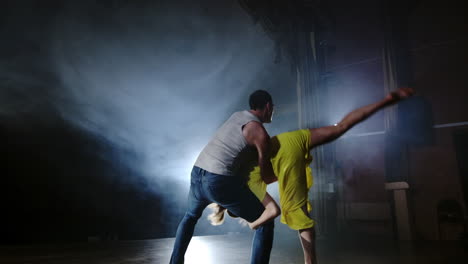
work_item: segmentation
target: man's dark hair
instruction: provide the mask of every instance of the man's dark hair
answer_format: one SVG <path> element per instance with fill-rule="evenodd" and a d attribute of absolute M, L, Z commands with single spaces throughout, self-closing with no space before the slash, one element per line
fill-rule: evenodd
<path fill-rule="evenodd" d="M 272 98 L 270 94 L 267 91 L 263 90 L 257 90 L 251 94 L 249 98 L 249 104 L 251 109 L 254 110 L 260 109 L 264 109 L 264 108 L 268 102 L 272 103 Z"/>

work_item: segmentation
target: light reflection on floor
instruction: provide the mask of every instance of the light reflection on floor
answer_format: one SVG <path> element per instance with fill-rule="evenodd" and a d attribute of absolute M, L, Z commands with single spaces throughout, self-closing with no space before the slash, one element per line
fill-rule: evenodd
<path fill-rule="evenodd" d="M 219 263 L 221 262 L 216 262 L 215 255 L 212 248 L 210 248 L 210 245 L 209 240 L 205 240 L 200 238 L 201 237 L 194 237 L 191 242 L 185 256 L 186 260 L 185 263 L 188 264 L 196 264 L 200 263 L 211 264 Z"/>
<path fill-rule="evenodd" d="M 174 238 L 133 241 L 119 241 L 50 245 L 8 246 L 0 246 L 0 263 L 5 264 L 65 264 L 152 264 L 169 263 Z M 364 239 L 360 237 L 338 237 L 334 239 L 324 239 L 318 241 L 318 259 L 320 264 L 413 264 L 468 263 L 468 251 L 467 244 L 460 241 L 435 241 L 401 242 L 385 239 Z M 251 234 L 232 234 L 226 235 L 194 237 L 186 253 L 185 264 L 212 264 L 216 263 L 229 264 L 250 263 Z M 290 264 L 303 263 L 302 251 L 296 235 L 292 233 L 289 235 L 276 236 L 271 257 L 270 264 Z"/>

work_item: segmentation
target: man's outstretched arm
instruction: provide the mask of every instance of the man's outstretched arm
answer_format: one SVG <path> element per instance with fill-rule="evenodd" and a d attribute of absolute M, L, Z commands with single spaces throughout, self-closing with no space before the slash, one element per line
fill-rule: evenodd
<path fill-rule="evenodd" d="M 410 97 L 414 93 L 413 89 L 409 88 L 402 88 L 390 93 L 383 99 L 377 102 L 357 109 L 349 113 L 338 123 L 336 125 L 310 129 L 311 133 L 311 139 L 310 148 L 327 143 L 334 140 L 338 138 L 355 125 L 363 121 L 369 117 L 376 112 L 386 107 L 394 104 L 406 98 Z"/>

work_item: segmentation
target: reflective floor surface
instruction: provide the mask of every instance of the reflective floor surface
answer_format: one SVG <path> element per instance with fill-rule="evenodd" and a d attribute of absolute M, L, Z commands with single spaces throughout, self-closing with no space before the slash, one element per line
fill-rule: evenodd
<path fill-rule="evenodd" d="M 49 263 L 53 264 L 60 263 L 73 264 L 78 263 L 95 264 L 109 264 L 119 263 L 123 264 L 168 263 L 174 239 L 172 238 L 150 240 L 98 242 L 52 245 L 0 246 L 0 263 L 42 264 Z M 460 241 L 428 242 L 399 242 L 388 239 L 370 239 L 337 238 L 333 239 L 319 239 L 317 243 L 318 259 L 319 264 L 335 264 L 346 263 L 353 264 L 416 263 L 420 264 L 437 263 L 468 263 L 468 247 Z M 228 264 L 249 263 L 251 239 L 251 234 L 231 234 L 227 235 L 194 237 L 186 254 L 186 264 L 208 264 L 221 263 Z M 302 249 L 296 236 L 276 236 L 270 263 L 275 264 L 303 263 Z"/>

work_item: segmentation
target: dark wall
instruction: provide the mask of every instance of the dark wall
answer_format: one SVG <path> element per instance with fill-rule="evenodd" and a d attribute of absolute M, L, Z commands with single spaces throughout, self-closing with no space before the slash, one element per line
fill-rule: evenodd
<path fill-rule="evenodd" d="M 457 146 L 454 135 L 467 128 L 468 110 L 466 106 L 467 91 L 468 59 L 468 28 L 466 24 L 467 11 L 463 6 L 463 1 L 451 0 L 442 2 L 441 1 L 420 1 L 400 2 L 409 9 L 401 11 L 408 14 L 406 26 L 407 34 L 408 74 L 412 79 L 412 84 L 419 98 L 417 104 L 399 109 L 400 122 L 397 133 L 405 149 L 404 153 L 408 158 L 408 162 L 404 164 L 410 186 L 410 202 L 415 223 L 416 238 L 424 239 L 438 239 L 438 226 L 437 205 L 442 200 L 455 200 L 465 208 L 463 194 L 468 191 L 462 187 L 463 178 L 459 174 Z M 361 105 L 375 101 L 384 96 L 382 72 L 383 72 L 382 52 L 384 43 L 383 2 L 366 0 L 349 2 L 336 0 L 331 7 L 336 20 L 336 27 L 331 44 L 336 47 L 336 51 L 330 55 L 329 66 L 332 76 L 329 89 L 336 97 L 330 99 L 329 103 L 337 113 L 330 112 L 332 121 L 340 118 L 343 114 Z M 345 179 L 345 188 L 354 197 L 347 197 L 349 202 L 386 202 L 375 198 L 384 196 L 385 171 L 379 168 L 386 165 L 383 159 L 385 145 L 384 134 L 377 134 L 355 138 L 342 139 L 337 145 L 337 158 L 345 171 L 344 175 L 360 174 L 353 179 Z M 352 129 L 348 134 L 360 134 L 372 132 L 384 132 L 383 113 L 379 113 L 364 123 Z M 370 189 L 380 194 L 372 198 L 362 194 Z M 414 123 L 421 123 L 424 127 L 424 132 L 420 126 Z M 426 135 L 430 135 L 430 140 L 423 139 Z M 351 142 L 365 142 L 360 144 Z"/>
<path fill-rule="evenodd" d="M 2 216 L 0 224 L 1 242 L 85 241 L 90 236 L 99 236 L 103 239 L 117 236 L 121 239 L 130 239 L 152 237 L 164 237 L 171 233 L 164 219 L 170 217 L 164 215 L 162 208 L 162 200 L 160 196 L 148 191 L 148 184 L 133 170 L 125 165 L 131 159 L 131 164 L 136 165 L 141 162 L 141 157 L 134 151 L 118 147 L 102 138 L 77 128 L 62 120 L 51 111 L 45 123 L 38 115 L 18 116 L 14 119 L 0 119 L 0 131 L 2 140 L 0 169 L 2 177 L 0 205 Z"/>

